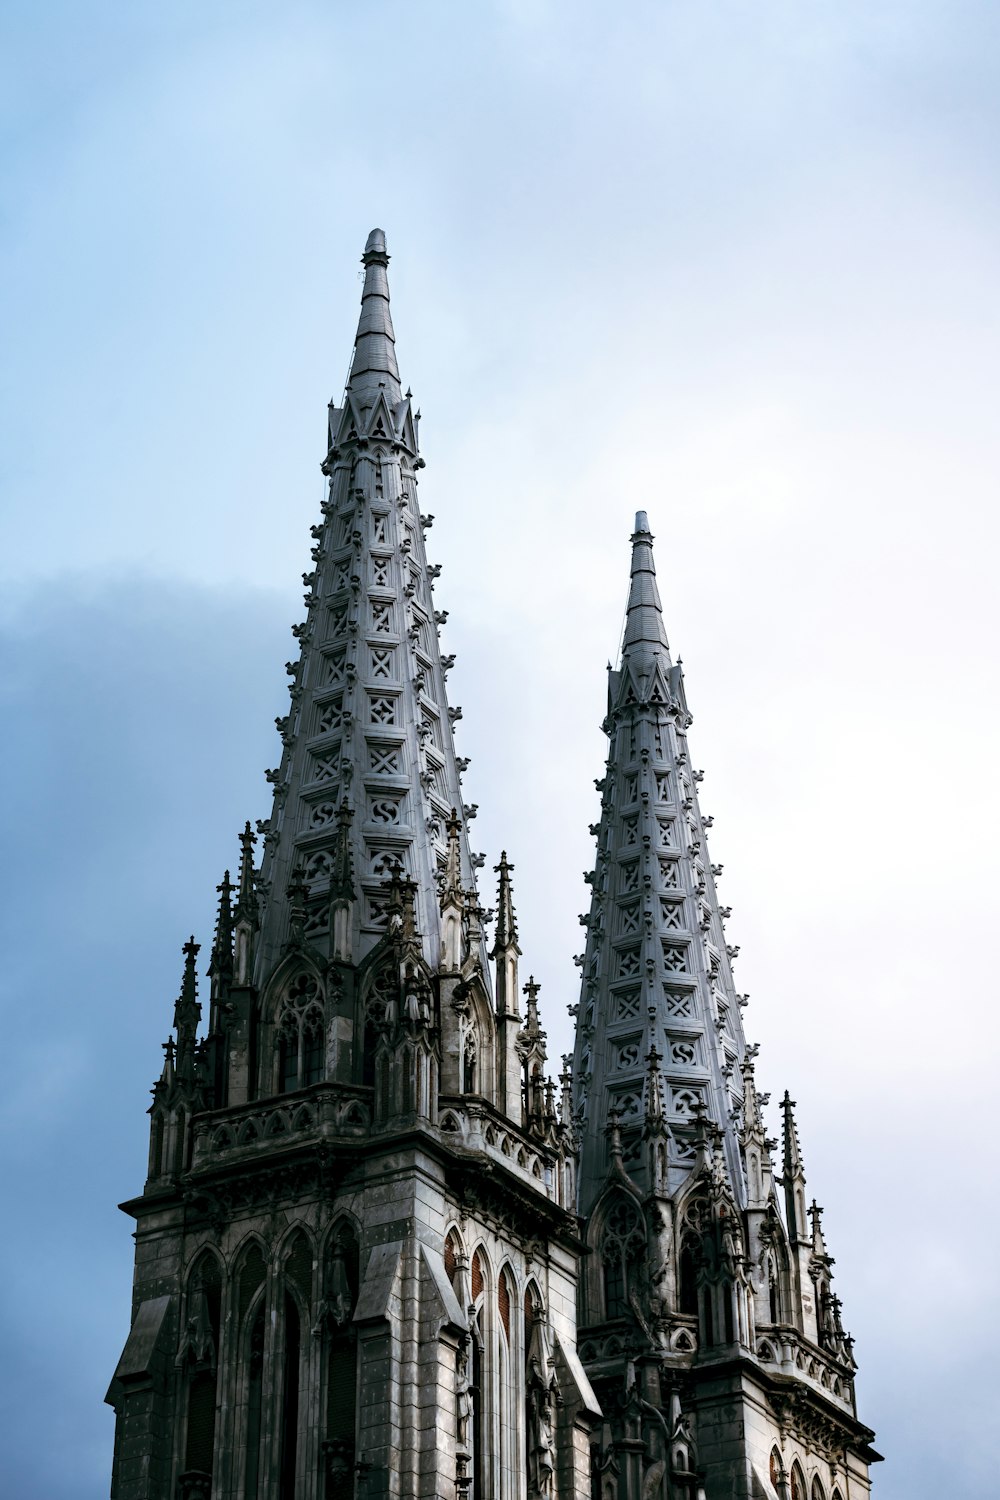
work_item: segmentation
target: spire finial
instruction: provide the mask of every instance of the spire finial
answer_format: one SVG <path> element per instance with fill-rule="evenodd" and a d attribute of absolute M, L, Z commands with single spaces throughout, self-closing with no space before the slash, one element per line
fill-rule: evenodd
<path fill-rule="evenodd" d="M 401 389 L 394 344 L 394 333 L 390 314 L 387 269 L 389 259 L 384 231 L 376 227 L 369 234 L 362 258 L 365 274 L 361 308 L 350 375 L 348 379 L 348 389 L 362 407 L 372 406 L 382 386 L 391 408 L 401 400 Z"/>
<path fill-rule="evenodd" d="M 649 529 L 646 511 L 638 511 L 635 518 L 635 530 L 631 537 L 632 551 L 630 586 L 622 655 L 634 661 L 638 658 L 656 655 L 661 656 L 664 668 L 670 665 L 669 648 L 656 580 L 652 548 L 653 537 Z"/>

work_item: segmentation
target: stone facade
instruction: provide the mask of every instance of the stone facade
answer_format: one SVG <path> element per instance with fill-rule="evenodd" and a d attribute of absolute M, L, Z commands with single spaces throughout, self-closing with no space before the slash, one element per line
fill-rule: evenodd
<path fill-rule="evenodd" d="M 808 1211 L 790 1100 L 786 1105 L 783 1218 L 739 1015 L 687 749 L 683 683 L 666 647 L 645 516 L 637 519 L 625 654 L 611 681 L 607 763 L 574 1067 L 550 1079 L 535 983 L 521 984 L 510 864 L 500 855 L 493 944 L 488 944 L 462 794 L 446 682 L 425 534 L 433 519 L 417 507 L 419 417 L 399 378 L 389 303 L 385 237 L 375 229 L 367 242 L 361 314 L 344 404 L 329 407 L 324 501 L 296 641 L 269 818 L 241 833 L 238 878 L 221 880 L 203 1029 L 196 941 L 186 943 L 181 988 L 152 1105 L 148 1177 L 141 1195 L 122 1205 L 137 1225 L 132 1325 L 108 1394 L 117 1416 L 112 1496 L 117 1500 L 659 1500 L 776 1495 L 788 1500 L 854 1500 L 866 1493 L 870 1435 L 854 1415 L 852 1345 L 842 1329 L 817 1207 Z"/>

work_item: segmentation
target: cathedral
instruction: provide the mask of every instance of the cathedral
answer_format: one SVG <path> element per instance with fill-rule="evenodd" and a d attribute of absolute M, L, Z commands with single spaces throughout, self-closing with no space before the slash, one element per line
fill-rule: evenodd
<path fill-rule="evenodd" d="M 519 949 L 512 863 L 500 852 L 484 910 L 482 856 L 471 853 L 448 677 L 425 538 L 433 518 L 418 509 L 419 418 L 397 368 L 383 231 L 372 230 L 363 253 L 364 289 L 351 369 L 341 405 L 330 404 L 323 472 L 328 480 L 295 638 L 269 817 L 241 831 L 233 871 L 222 874 L 211 951 L 189 939 L 161 1073 L 152 1090 L 147 1181 L 121 1208 L 136 1222 L 132 1324 L 106 1398 L 116 1412 L 112 1500 L 860 1500 L 869 1495 L 873 1434 L 856 1416 L 852 1341 L 844 1326 L 819 1206 L 809 1199 L 792 1099 L 783 1095 L 781 1143 L 768 1137 L 726 938 L 689 742 L 684 680 L 667 644 L 646 513 L 635 516 L 622 657 L 609 676 L 600 801 L 572 1055 L 552 1069 L 536 986 Z"/>

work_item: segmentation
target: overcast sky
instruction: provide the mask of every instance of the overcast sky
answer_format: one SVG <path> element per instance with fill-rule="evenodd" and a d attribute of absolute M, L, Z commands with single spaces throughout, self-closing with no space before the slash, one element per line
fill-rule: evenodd
<path fill-rule="evenodd" d="M 634 510 L 649 511 L 671 646 L 684 660 L 695 756 L 723 883 L 761 1087 L 796 1097 L 810 1191 L 821 1201 L 847 1324 L 857 1338 L 859 1415 L 877 1430 L 876 1500 L 976 1500 L 997 1490 L 998 1333 L 996 1169 L 997 637 L 1000 10 L 993 0 L 702 0 L 431 3 L 7 0 L 0 49 L 4 197 L 0 281 L 5 295 L 0 450 L 5 878 L 0 1134 L 8 1223 L 0 1244 L 0 1491 L 14 1500 L 99 1500 L 108 1490 L 113 1416 L 101 1401 L 128 1330 L 131 1225 L 115 1208 L 145 1177 L 148 1091 L 158 1071 L 189 931 L 209 944 L 216 886 L 245 818 L 265 815 L 287 659 L 322 488 L 326 401 L 342 392 L 357 317 L 361 249 L 373 224 L 386 229 L 399 363 L 423 410 L 421 491 L 446 625 L 476 848 L 512 858 L 525 964 L 539 978 L 553 1056 L 567 1049 L 600 772 L 606 664 L 619 645 Z"/>

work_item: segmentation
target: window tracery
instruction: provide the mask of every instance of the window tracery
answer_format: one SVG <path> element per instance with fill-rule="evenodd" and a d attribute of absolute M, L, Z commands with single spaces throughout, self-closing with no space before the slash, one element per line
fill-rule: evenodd
<path fill-rule="evenodd" d="M 278 1047 L 278 1084 L 280 1092 L 286 1093 L 321 1081 L 324 1075 L 325 1030 L 322 994 L 318 979 L 310 973 L 300 973 L 288 985 L 276 1021 L 276 1031 Z"/>
<path fill-rule="evenodd" d="M 601 1243 L 605 1308 L 605 1315 L 608 1320 L 628 1315 L 630 1295 L 638 1278 L 640 1264 L 645 1256 L 646 1236 L 641 1214 L 637 1205 L 622 1195 L 615 1199 L 606 1216 Z"/>

